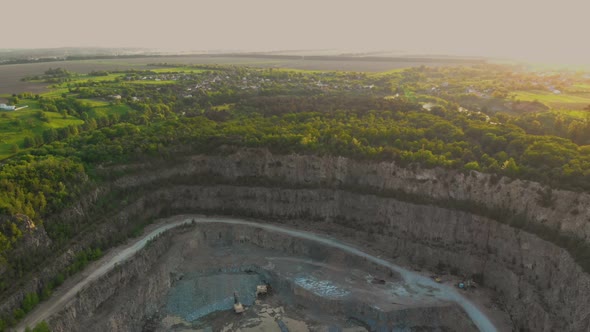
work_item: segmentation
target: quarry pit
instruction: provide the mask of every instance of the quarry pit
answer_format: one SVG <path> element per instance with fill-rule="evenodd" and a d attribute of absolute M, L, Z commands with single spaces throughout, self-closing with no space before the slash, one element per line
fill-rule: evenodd
<path fill-rule="evenodd" d="M 364 331 L 585 331 L 590 323 L 587 307 L 574 304 L 589 302 L 590 278 L 565 249 L 502 218 L 495 219 L 478 212 L 488 210 L 527 213 L 531 225 L 556 225 L 587 239 L 590 230 L 585 227 L 585 213 L 571 214 L 571 210 L 590 205 L 590 195 L 554 190 L 555 208 L 542 207 L 535 198 L 542 186 L 538 183 L 499 178 L 476 172 L 465 173 L 436 169 L 408 169 L 389 162 L 361 162 L 339 157 L 276 154 L 256 149 L 215 156 L 197 155 L 165 164 L 137 164 L 121 169 L 108 167 L 101 171 L 118 175 L 103 187 L 47 222 L 63 222 L 75 226 L 92 217 L 88 212 L 101 197 L 120 192 L 120 207 L 96 222 L 35 279 L 3 304 L 19 303 L 26 292 L 38 291 L 82 249 L 123 237 L 122 243 L 105 251 L 105 256 L 66 280 L 52 295 L 24 318 L 17 331 L 45 320 L 54 331 Z M 232 310 L 235 291 L 246 312 L 236 315 Z M 256 286 L 268 283 L 273 291 L 256 299 Z M 477 288 L 458 289 L 458 283 L 475 280 Z M 121 235 L 139 228 L 145 230 L 128 239 Z"/>
<path fill-rule="evenodd" d="M 496 325 L 507 320 L 501 313 L 471 301 L 467 297 L 482 297 L 483 291 L 469 294 L 454 287 L 451 278 L 441 283 L 426 275 L 403 268 L 329 236 L 315 234 L 278 225 L 221 217 L 187 216 L 183 215 L 165 219 L 152 227 L 148 233 L 125 247 L 117 249 L 90 267 L 84 278 L 72 281 L 68 291 L 57 295 L 26 318 L 29 325 L 47 319 L 55 331 L 77 330 L 94 331 L 412 331 L 497 331 Z M 233 311 L 235 293 L 246 312 L 237 314 Z M 257 294 L 258 285 L 268 285 L 267 294 Z"/>

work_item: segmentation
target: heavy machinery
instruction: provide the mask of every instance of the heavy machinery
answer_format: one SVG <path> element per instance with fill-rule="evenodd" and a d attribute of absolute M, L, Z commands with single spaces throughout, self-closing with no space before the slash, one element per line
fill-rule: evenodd
<path fill-rule="evenodd" d="M 235 313 L 240 314 L 244 312 L 245 310 L 242 304 L 240 303 L 237 292 L 234 292 L 234 303 L 233 308 Z"/>

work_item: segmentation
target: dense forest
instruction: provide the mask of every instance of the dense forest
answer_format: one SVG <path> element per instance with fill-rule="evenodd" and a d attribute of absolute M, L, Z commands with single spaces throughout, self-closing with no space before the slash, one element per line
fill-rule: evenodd
<path fill-rule="evenodd" d="M 40 135 L 24 138 L 23 147 L 28 149 L 5 161 L 0 167 L 0 262 L 4 270 L 0 286 L 5 287 L 31 269 L 35 262 L 12 258 L 10 253 L 27 230 L 20 216 L 24 216 L 41 225 L 47 217 L 69 205 L 86 190 L 103 180 L 93 171 L 98 165 L 122 163 L 148 158 L 166 158 L 177 151 L 214 154 L 223 152 L 220 146 L 267 148 L 277 153 L 293 153 L 347 156 L 353 158 L 395 162 L 404 166 L 414 165 L 491 173 L 542 182 L 556 188 L 590 190 L 590 118 L 552 111 L 519 113 L 507 108 L 497 110 L 485 109 L 493 101 L 503 100 L 514 105 L 509 96 L 512 90 L 533 87 L 540 77 L 530 74 L 514 74 L 510 68 L 478 65 L 466 68 L 418 68 L 386 74 L 312 72 L 308 73 L 238 67 L 206 67 L 188 73 L 182 69 L 165 73 L 151 71 L 114 73 L 93 73 L 107 79 L 66 82 L 68 91 L 59 96 L 35 97 L 45 112 L 62 111 L 86 121 L 83 125 L 47 130 Z M 93 98 L 111 99 L 113 104 L 124 103 L 131 107 L 128 113 L 91 117 L 92 108 L 87 101 Z M 63 244 L 75 236 L 75 231 L 45 224 L 49 236 L 57 244 Z M 543 84 L 564 85 L 571 84 L 561 76 L 546 76 Z M 130 84 L 138 80 L 150 81 L 161 80 L 164 84 Z M 53 70 L 48 75 L 72 75 L 60 70 Z M 467 88 L 480 93 L 465 93 Z M 91 260 L 100 255 L 89 253 Z"/>

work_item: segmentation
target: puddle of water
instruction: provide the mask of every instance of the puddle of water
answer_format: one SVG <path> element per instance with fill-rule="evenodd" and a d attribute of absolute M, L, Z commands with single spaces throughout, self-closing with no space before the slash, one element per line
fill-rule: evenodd
<path fill-rule="evenodd" d="M 246 305 L 252 305 L 256 298 L 256 286 L 262 283 L 261 276 L 256 274 L 232 273 L 230 274 L 222 274 L 203 276 L 187 276 L 182 280 L 177 282 L 169 292 L 167 300 L 166 308 L 169 313 L 182 318 L 188 322 L 193 322 L 204 316 L 217 311 L 233 309 L 234 300 L 233 293 L 238 292 L 240 302 Z"/>

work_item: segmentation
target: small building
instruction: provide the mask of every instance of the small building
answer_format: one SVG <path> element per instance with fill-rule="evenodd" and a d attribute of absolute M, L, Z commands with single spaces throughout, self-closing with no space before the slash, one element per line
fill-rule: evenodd
<path fill-rule="evenodd" d="M 14 111 L 16 110 L 16 106 L 11 106 L 4 104 L 0 104 L 0 111 Z"/>

